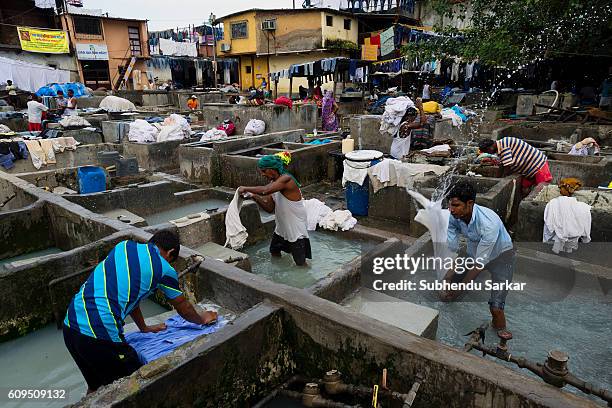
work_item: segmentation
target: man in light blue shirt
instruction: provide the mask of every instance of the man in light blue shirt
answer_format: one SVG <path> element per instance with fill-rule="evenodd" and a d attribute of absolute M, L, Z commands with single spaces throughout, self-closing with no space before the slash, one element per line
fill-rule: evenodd
<path fill-rule="evenodd" d="M 450 214 L 448 230 L 448 239 L 449 247 L 457 253 L 459 246 L 459 236 L 464 235 L 467 240 L 467 255 L 475 260 L 477 265 L 485 267 L 474 267 L 461 274 L 455 272 L 455 270 L 450 270 L 445 277 L 446 281 L 467 283 L 475 279 L 483 269 L 487 269 L 491 274 L 492 288 L 489 303 L 492 319 L 492 324 L 501 338 L 511 338 L 511 333 L 506 330 L 506 321 L 504 312 L 505 300 L 509 289 L 503 286 L 511 283 L 516 263 L 516 258 L 511 239 L 500 218 L 495 212 L 488 208 L 475 204 L 476 194 L 474 187 L 470 183 L 462 182 L 456 185 L 447 196 Z M 444 300 L 452 300 L 460 293 L 452 291 L 444 296 Z"/>

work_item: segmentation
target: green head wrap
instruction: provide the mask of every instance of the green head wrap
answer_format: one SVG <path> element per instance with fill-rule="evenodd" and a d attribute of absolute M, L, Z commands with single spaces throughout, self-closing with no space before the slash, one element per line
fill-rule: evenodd
<path fill-rule="evenodd" d="M 287 171 L 284 164 L 282 159 L 277 155 L 267 155 L 260 158 L 258 162 L 258 168 L 263 169 L 272 169 L 277 171 L 281 175 L 286 174 L 290 176 L 296 183 L 300 187 L 301 187 L 300 183 L 296 180 L 294 176 Z"/>

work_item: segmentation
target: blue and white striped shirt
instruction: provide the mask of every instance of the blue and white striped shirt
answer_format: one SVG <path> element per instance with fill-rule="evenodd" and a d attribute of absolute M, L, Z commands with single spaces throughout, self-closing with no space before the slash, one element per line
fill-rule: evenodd
<path fill-rule="evenodd" d="M 514 171 L 528 178 L 533 178 L 536 173 L 546 164 L 547 160 L 545 155 L 541 151 L 520 139 L 509 137 L 505 137 L 497 141 L 501 161 L 504 166 L 511 166 Z"/>
<path fill-rule="evenodd" d="M 172 266 L 161 256 L 157 247 L 152 244 L 140 244 L 133 241 L 123 241 L 116 245 L 106 258 L 95 269 L 69 304 L 64 325 L 85 335 L 99 339 L 122 342 L 124 320 L 133 310 L 141 300 L 149 296 L 159 289 L 171 300 L 182 294 L 178 282 L 178 275 Z"/>

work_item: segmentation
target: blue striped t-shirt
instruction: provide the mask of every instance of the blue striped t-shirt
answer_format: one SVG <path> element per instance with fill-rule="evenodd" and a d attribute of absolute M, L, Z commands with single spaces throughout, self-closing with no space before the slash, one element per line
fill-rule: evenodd
<path fill-rule="evenodd" d="M 182 294 L 178 282 L 178 275 L 172 266 L 161 256 L 157 247 L 152 244 L 140 244 L 133 241 L 123 241 L 115 246 L 104 261 L 98 265 L 69 304 L 64 325 L 87 336 L 122 343 L 124 319 L 130 314 L 140 301 L 160 289 L 168 299 L 173 299 Z"/>
<path fill-rule="evenodd" d="M 528 178 L 533 178 L 536 173 L 545 165 L 547 161 L 546 157 L 541 151 L 520 139 L 509 137 L 505 137 L 497 141 L 501 161 L 504 166 L 512 166 L 513 171 L 519 173 Z"/>

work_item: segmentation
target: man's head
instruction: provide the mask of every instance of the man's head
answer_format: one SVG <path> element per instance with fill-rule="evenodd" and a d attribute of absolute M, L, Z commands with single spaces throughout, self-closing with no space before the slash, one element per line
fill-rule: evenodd
<path fill-rule="evenodd" d="M 479 149 L 482 153 L 497 154 L 497 152 L 498 154 L 496 142 L 491 139 L 484 139 L 479 142 Z"/>
<path fill-rule="evenodd" d="M 196 95 L 191 95 L 191 97 L 189 97 L 193 100 L 197 99 Z"/>
<path fill-rule="evenodd" d="M 452 216 L 457 219 L 460 219 L 468 223 L 470 222 L 476 197 L 476 193 L 474 187 L 469 182 L 461 182 L 456 184 L 447 195 L 449 206 L 449 210 Z"/>
<path fill-rule="evenodd" d="M 258 168 L 262 176 L 271 181 L 277 180 L 284 172 L 284 164 L 282 160 L 279 156 L 275 155 L 268 155 L 259 159 L 258 164 Z"/>
<path fill-rule="evenodd" d="M 6 82 L 8 86 L 11 86 L 13 84 L 12 80 L 7 80 Z"/>
<path fill-rule="evenodd" d="M 174 262 L 178 258 L 180 249 L 180 244 L 178 236 L 174 233 L 170 231 L 157 231 L 149 241 L 151 243 L 155 245 L 159 250 L 161 255 L 166 261 L 170 263 Z"/>
<path fill-rule="evenodd" d="M 57 93 L 57 97 L 59 98 L 63 98 L 64 96 L 64 94 L 62 90 L 58 90 Z"/>
<path fill-rule="evenodd" d="M 416 119 L 418 113 L 417 109 L 413 108 L 408 108 L 402 119 L 403 122 L 414 122 Z"/>
<path fill-rule="evenodd" d="M 74 91 L 71 89 L 70 88 L 67 92 L 68 97 L 72 98 L 74 95 Z"/>

